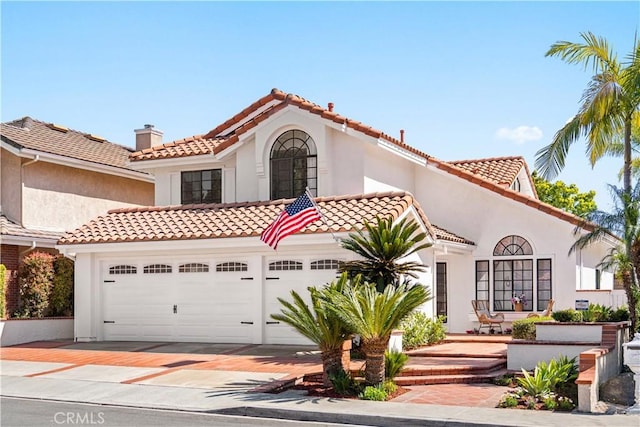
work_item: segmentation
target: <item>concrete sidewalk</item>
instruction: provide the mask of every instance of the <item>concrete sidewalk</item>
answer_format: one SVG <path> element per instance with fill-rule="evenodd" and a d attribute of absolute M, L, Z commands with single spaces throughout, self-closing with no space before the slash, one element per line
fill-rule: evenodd
<path fill-rule="evenodd" d="M 272 418 L 355 424 L 373 426 L 465 425 L 470 426 L 559 426 L 604 426 L 639 427 L 640 417 L 631 415 L 594 415 L 486 408 L 381 402 L 341 399 L 313 398 L 293 390 L 278 394 L 258 393 L 249 393 L 241 388 L 227 388 L 223 387 L 211 389 L 140 384 L 126 384 L 111 382 L 70 379 L 2 375 L 1 392 L 2 396 L 134 407 L 208 412 L 235 415 L 258 416 Z"/>

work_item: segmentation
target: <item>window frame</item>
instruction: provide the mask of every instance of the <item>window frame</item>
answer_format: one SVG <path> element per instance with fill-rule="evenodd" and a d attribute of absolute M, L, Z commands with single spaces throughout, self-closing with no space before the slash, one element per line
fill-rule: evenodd
<path fill-rule="evenodd" d="M 192 204 L 215 203 L 223 203 L 223 177 L 222 168 L 208 169 L 181 171 L 180 176 L 180 199 L 182 205 Z M 204 182 L 211 182 L 211 199 L 205 199 L 204 195 L 205 191 L 203 187 Z M 187 182 L 185 177 L 198 175 L 198 179 L 193 179 Z M 209 172 L 211 173 L 211 179 L 204 179 L 203 175 Z M 191 189 L 187 190 L 187 184 L 191 184 Z M 199 190 L 192 187 L 199 184 Z M 200 194 L 198 198 L 194 197 L 196 193 Z M 185 197 L 190 194 L 190 198 Z"/>
<path fill-rule="evenodd" d="M 312 137 L 306 132 L 300 129 L 290 129 L 278 135 L 273 144 L 269 154 L 270 176 L 270 200 L 294 198 L 300 196 L 307 187 L 312 196 L 317 196 L 318 180 L 318 160 L 316 144 Z"/>

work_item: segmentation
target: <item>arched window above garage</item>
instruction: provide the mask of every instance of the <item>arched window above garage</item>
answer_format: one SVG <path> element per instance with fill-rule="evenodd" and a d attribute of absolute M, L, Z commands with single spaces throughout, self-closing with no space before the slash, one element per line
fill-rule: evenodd
<path fill-rule="evenodd" d="M 280 261 L 276 261 L 269 264 L 269 271 L 281 271 L 298 270 L 302 270 L 303 266 L 302 262 L 289 260 L 284 260 Z"/>
<path fill-rule="evenodd" d="M 172 267 L 171 265 L 163 264 L 152 264 L 144 266 L 143 271 L 144 274 L 150 274 L 171 273 L 172 271 Z"/>
<path fill-rule="evenodd" d="M 216 272 L 244 272 L 248 271 L 248 267 L 247 263 L 239 262 L 224 262 L 216 264 Z"/>
<path fill-rule="evenodd" d="M 112 275 L 135 274 L 137 274 L 137 267 L 132 265 L 114 265 L 116 266 L 111 266 L 109 269 L 109 274 Z"/>
<path fill-rule="evenodd" d="M 341 261 L 336 259 L 323 259 L 321 260 L 312 261 L 310 265 L 310 270 L 337 270 Z"/>
<path fill-rule="evenodd" d="M 198 273 L 209 272 L 209 265 L 205 263 L 187 263 L 185 264 L 181 264 L 179 267 L 179 272 L 182 273 Z"/>

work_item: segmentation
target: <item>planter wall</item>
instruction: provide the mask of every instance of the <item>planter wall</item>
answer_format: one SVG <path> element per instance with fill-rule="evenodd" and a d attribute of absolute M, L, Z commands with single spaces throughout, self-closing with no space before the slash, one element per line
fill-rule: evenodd
<path fill-rule="evenodd" d="M 602 323 L 560 322 L 545 322 L 536 324 L 536 336 L 537 340 L 544 341 L 571 342 L 579 341 L 600 343 L 602 338 Z"/>
<path fill-rule="evenodd" d="M 73 339 L 74 325 L 74 317 L 65 317 L 63 318 L 43 318 L 21 319 L 14 319 L 0 320 L 0 346 L 3 347 L 36 341 L 62 339 Z"/>
<path fill-rule="evenodd" d="M 564 355 L 570 358 L 576 357 L 576 361 L 581 353 L 599 345 L 599 343 L 556 343 L 521 340 L 513 340 L 508 344 L 507 351 L 507 370 L 520 372 L 521 368 L 531 372 L 540 361 L 548 362 L 552 359 L 556 358 L 560 355 Z"/>

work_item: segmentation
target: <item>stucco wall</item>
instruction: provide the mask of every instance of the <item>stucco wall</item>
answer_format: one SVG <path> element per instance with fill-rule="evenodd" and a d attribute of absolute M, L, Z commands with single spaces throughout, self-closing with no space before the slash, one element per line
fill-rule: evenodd
<path fill-rule="evenodd" d="M 106 213 L 110 209 L 140 205 L 153 205 L 153 184 L 121 177 L 83 170 L 40 161 L 23 168 L 23 190 L 22 197 L 23 213 L 22 224 L 28 228 L 40 228 L 59 231 L 70 230 L 80 226 L 96 216 Z"/>
<path fill-rule="evenodd" d="M 20 181 L 21 177 L 20 172 L 20 158 L 3 149 L 0 149 L 0 207 L 3 214 L 13 221 L 19 222 L 21 217 L 20 186 Z"/>

